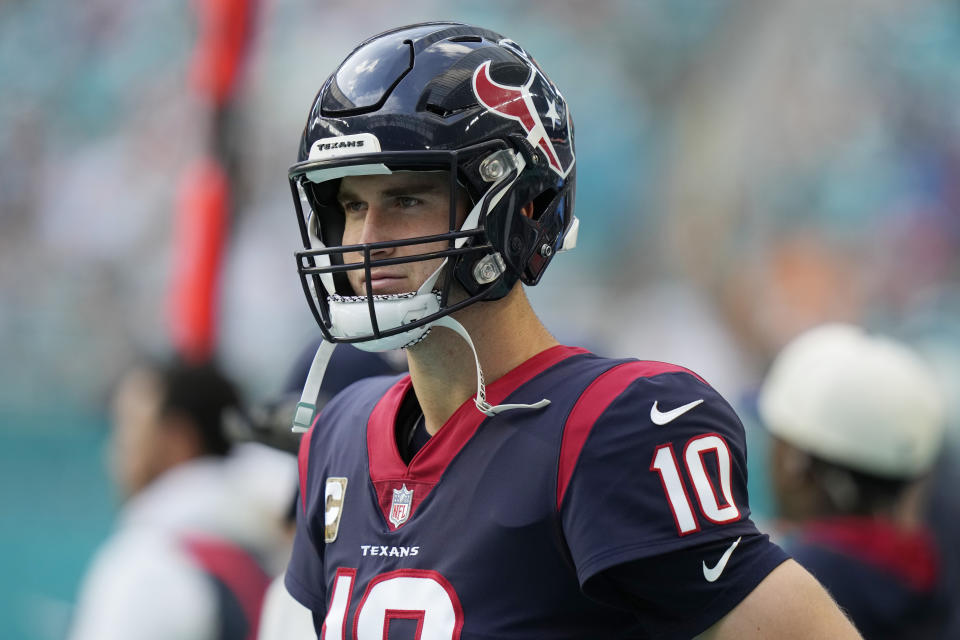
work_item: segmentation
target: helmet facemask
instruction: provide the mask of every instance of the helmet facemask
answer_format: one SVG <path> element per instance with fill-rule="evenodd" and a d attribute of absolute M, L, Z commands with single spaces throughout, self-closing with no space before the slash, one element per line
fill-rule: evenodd
<path fill-rule="evenodd" d="M 310 249 L 297 253 L 298 269 L 311 308 L 328 342 L 354 342 L 359 348 L 377 351 L 409 346 L 426 337 L 430 323 L 481 299 L 499 297 L 517 280 L 504 281 L 507 274 L 502 257 L 489 243 L 484 228 L 489 213 L 510 193 L 524 167 L 524 157 L 499 145 L 484 144 L 481 148 L 423 154 L 383 153 L 372 156 L 299 163 L 291 169 L 290 179 L 304 243 Z M 447 227 L 438 234 L 343 246 L 344 212 L 336 198 L 341 179 L 347 176 L 387 175 L 403 171 L 445 171 L 449 174 Z M 417 290 L 376 294 L 373 284 L 373 269 L 436 260 L 442 261 Z M 376 254 L 421 245 L 425 252 L 397 257 L 378 258 Z M 465 192 L 470 203 L 462 224 L 458 220 L 457 193 Z M 348 272 L 361 272 L 362 289 L 358 291 L 348 282 Z"/>

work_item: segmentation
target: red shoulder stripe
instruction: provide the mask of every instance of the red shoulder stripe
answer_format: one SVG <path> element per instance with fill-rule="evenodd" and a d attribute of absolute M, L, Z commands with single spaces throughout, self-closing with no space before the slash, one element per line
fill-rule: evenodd
<path fill-rule="evenodd" d="M 697 374 L 685 368 L 667 363 L 652 361 L 634 361 L 615 366 L 599 376 L 583 391 L 570 413 L 565 423 L 558 467 L 557 498 L 557 506 L 559 510 L 582 449 L 596 421 L 616 398 L 635 380 L 665 373 L 680 372 L 688 373 L 703 381 Z"/>

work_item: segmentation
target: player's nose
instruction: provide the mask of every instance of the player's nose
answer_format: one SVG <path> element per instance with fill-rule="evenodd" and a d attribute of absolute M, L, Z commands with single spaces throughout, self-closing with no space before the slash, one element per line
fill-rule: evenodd
<path fill-rule="evenodd" d="M 388 241 L 396 238 L 390 237 L 388 213 L 381 207 L 370 205 L 364 218 L 363 225 L 360 236 L 360 242 L 364 244 L 369 244 Z M 391 251 L 392 249 L 380 248 L 374 251 L 375 254 Z"/>

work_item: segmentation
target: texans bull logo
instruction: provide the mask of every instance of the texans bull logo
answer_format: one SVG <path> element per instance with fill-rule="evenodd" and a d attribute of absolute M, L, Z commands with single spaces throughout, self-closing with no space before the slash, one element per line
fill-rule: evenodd
<path fill-rule="evenodd" d="M 573 151 L 569 145 L 569 126 L 564 101 L 554 87 L 533 67 L 528 80 L 523 86 L 510 86 L 501 84 L 493 80 L 490 75 L 491 60 L 479 65 L 473 75 L 473 89 L 481 105 L 500 116 L 519 122 L 526 132 L 528 142 L 543 151 L 552 169 L 562 177 L 566 177 L 573 165 Z M 564 144 L 563 152 L 558 154 L 553 141 Z M 534 99 L 544 103 L 543 118 Z M 557 109 L 558 104 L 563 112 L 562 118 Z M 544 120 L 549 120 L 549 132 Z"/>

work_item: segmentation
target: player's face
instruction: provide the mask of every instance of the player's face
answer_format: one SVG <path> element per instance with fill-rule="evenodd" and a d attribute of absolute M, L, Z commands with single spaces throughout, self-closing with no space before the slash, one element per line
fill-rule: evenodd
<path fill-rule="evenodd" d="M 772 489 L 777 503 L 778 514 L 784 519 L 798 521 L 814 517 L 819 514 L 818 493 L 808 472 L 809 460 L 808 456 L 796 448 L 777 438 L 773 438 L 770 447 Z"/>
<path fill-rule="evenodd" d="M 161 391 L 159 381 L 150 372 L 138 370 L 127 374 L 121 382 L 114 400 L 113 411 L 113 427 L 110 456 L 111 468 L 115 480 L 124 497 L 129 497 L 144 488 L 158 473 L 158 456 L 162 447 L 160 439 L 160 415 Z"/>
<path fill-rule="evenodd" d="M 351 176 L 342 179 L 337 197 L 345 216 L 343 244 L 348 245 L 380 242 L 440 234 L 449 231 L 450 191 L 450 175 L 446 171 L 416 172 L 397 172 L 389 175 Z M 440 265 L 442 258 L 371 268 L 371 283 L 374 294 L 388 294 L 415 291 Z M 379 249 L 371 253 L 372 261 L 419 255 L 447 248 L 448 242 L 442 240 L 434 243 Z M 367 293 L 363 269 L 348 271 L 348 278 L 353 289 L 359 296 Z M 462 223 L 466 214 L 466 194 L 458 194 L 456 216 L 457 229 Z M 358 251 L 344 254 L 345 264 L 362 262 L 363 256 Z"/>

